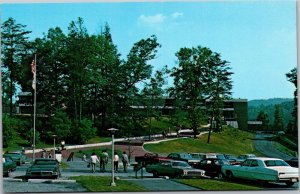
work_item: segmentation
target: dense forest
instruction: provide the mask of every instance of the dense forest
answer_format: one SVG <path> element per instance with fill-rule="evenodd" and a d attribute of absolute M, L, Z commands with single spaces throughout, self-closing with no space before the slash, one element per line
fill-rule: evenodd
<path fill-rule="evenodd" d="M 274 99 L 254 100 L 249 101 L 248 104 L 248 119 L 251 120 L 257 120 L 258 114 L 262 111 L 268 115 L 269 120 L 269 124 L 272 125 L 274 124 L 275 105 L 279 105 L 282 116 L 284 128 L 286 128 L 289 123 L 293 118 L 292 114 L 294 107 L 293 99 L 283 98 L 274 98 Z"/>

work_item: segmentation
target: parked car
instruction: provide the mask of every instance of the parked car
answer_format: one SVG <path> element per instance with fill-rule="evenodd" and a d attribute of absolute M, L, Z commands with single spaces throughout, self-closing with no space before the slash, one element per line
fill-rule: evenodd
<path fill-rule="evenodd" d="M 3 156 L 3 176 L 5 177 L 9 177 L 11 172 L 12 172 L 16 170 L 16 166 L 17 166 L 15 162 L 14 162 L 10 156 Z"/>
<path fill-rule="evenodd" d="M 204 170 L 205 171 L 205 175 L 211 177 L 211 178 L 218 177 L 220 179 L 224 177 L 224 175 L 221 170 L 222 166 L 226 165 L 230 165 L 228 161 L 226 160 L 215 158 L 207 158 L 202 160 L 201 160 L 199 164 L 195 166 L 195 168 Z"/>
<path fill-rule="evenodd" d="M 32 165 L 27 169 L 26 174 L 26 178 L 59 178 L 61 175 L 59 164 L 59 163 L 56 159 L 48 158 L 38 158 L 40 159 L 36 159 Z"/>
<path fill-rule="evenodd" d="M 196 159 L 193 158 L 190 154 L 186 153 L 171 153 L 166 157 L 174 160 L 186 161 L 184 162 L 186 162 L 192 166 L 197 165 L 200 161 Z"/>
<path fill-rule="evenodd" d="M 223 166 L 222 169 L 223 174 L 230 179 L 235 178 L 247 179 L 252 180 L 266 182 L 282 182 L 291 187 L 294 183 L 299 182 L 299 174 L 298 168 L 292 167 L 284 161 L 280 159 L 274 158 L 253 158 L 251 159 L 247 159 L 240 165 L 235 165 Z"/>
<path fill-rule="evenodd" d="M 142 156 L 136 156 L 135 159 L 136 162 L 143 167 L 145 167 L 149 164 L 154 164 L 158 163 L 161 159 L 164 160 L 164 159 L 168 159 L 169 158 L 159 156 L 158 154 L 147 153 Z"/>
<path fill-rule="evenodd" d="M 193 133 L 195 133 L 193 129 L 182 129 L 178 131 L 178 135 L 181 137 L 194 137 L 195 134 Z M 200 133 L 197 131 L 196 132 L 196 136 L 199 136 Z"/>
<path fill-rule="evenodd" d="M 173 178 L 178 177 L 204 177 L 205 172 L 204 170 L 196 169 L 192 168 L 188 163 L 183 161 L 169 160 L 165 160 L 155 164 L 147 165 L 146 170 L 149 173 L 153 173 L 154 178 L 155 177 L 162 176 L 168 176 Z"/>
<path fill-rule="evenodd" d="M 19 167 L 21 164 L 25 164 L 26 159 L 26 155 L 21 152 L 8 152 L 4 154 L 4 157 L 8 156 L 11 157 L 14 162 L 16 162 L 16 163 Z"/>
<path fill-rule="evenodd" d="M 190 155 L 191 155 L 193 159 L 201 161 L 202 159 L 209 158 L 217 158 L 216 154 L 214 153 L 190 153 Z"/>
<path fill-rule="evenodd" d="M 236 156 L 235 156 L 231 154 L 224 154 L 225 157 L 231 165 L 236 165 L 241 163 Z"/>
<path fill-rule="evenodd" d="M 284 161 L 287 162 L 290 166 L 294 167 L 297 167 L 298 169 L 299 163 L 299 162 L 298 158 L 294 158 L 296 157 L 292 158 L 288 160 Z"/>
<path fill-rule="evenodd" d="M 254 158 L 257 157 L 253 154 L 242 154 L 240 155 L 239 155 L 236 161 L 240 163 L 244 162 L 246 159 Z"/>

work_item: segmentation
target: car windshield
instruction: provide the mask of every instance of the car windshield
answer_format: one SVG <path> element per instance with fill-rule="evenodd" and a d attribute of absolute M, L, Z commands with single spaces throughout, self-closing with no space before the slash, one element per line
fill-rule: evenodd
<path fill-rule="evenodd" d="M 180 157 L 186 159 L 193 159 L 191 155 L 189 154 L 180 154 Z"/>
<path fill-rule="evenodd" d="M 36 160 L 35 163 L 37 165 L 56 165 L 56 161 L 50 160 Z"/>
<path fill-rule="evenodd" d="M 267 167 L 278 166 L 289 166 L 287 163 L 282 160 L 268 160 L 264 161 L 264 162 Z"/>
<path fill-rule="evenodd" d="M 218 159 L 227 159 L 223 156 L 225 155 L 219 154 L 217 156 Z"/>
<path fill-rule="evenodd" d="M 227 155 L 226 158 L 229 159 L 235 159 L 236 157 L 232 155 Z"/>
<path fill-rule="evenodd" d="M 196 159 L 200 159 L 200 156 L 197 154 L 191 154 L 192 158 Z"/>
<path fill-rule="evenodd" d="M 183 162 L 173 162 L 173 166 L 176 167 L 189 167 L 191 166 L 187 163 Z"/>
<path fill-rule="evenodd" d="M 229 162 L 226 160 L 218 160 L 219 164 L 224 165 L 229 165 Z"/>

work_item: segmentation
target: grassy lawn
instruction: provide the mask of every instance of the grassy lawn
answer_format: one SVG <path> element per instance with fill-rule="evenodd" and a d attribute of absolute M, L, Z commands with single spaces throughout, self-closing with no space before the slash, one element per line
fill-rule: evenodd
<path fill-rule="evenodd" d="M 255 150 L 252 139 L 255 135 L 251 133 L 233 128 L 229 128 L 225 127 L 223 132 L 219 133 L 213 133 L 212 132 L 209 145 L 207 142 L 208 134 L 203 135 L 197 139 L 191 138 L 183 138 L 171 141 L 163 142 L 156 144 L 148 144 L 144 145 L 144 148 L 149 151 L 162 154 L 167 154 L 171 152 L 186 152 L 190 153 L 195 152 L 201 152 L 208 153 L 206 152 L 228 153 L 237 155 L 247 153 L 252 153 L 258 155 L 262 155 Z"/>
<path fill-rule="evenodd" d="M 277 150 L 278 150 L 283 153 L 287 154 L 287 155 L 296 157 L 296 153 L 297 152 L 293 151 L 287 147 L 277 142 L 274 142 L 274 144 Z"/>
<path fill-rule="evenodd" d="M 109 177 L 104 177 L 86 176 L 81 176 L 77 177 L 72 177 L 70 178 L 75 180 L 84 187 L 89 191 L 87 192 L 126 192 L 143 191 L 147 191 L 145 188 L 138 186 L 132 183 L 125 180 L 116 180 L 115 182 L 117 186 L 115 187 L 110 186 L 111 178 Z"/>
<path fill-rule="evenodd" d="M 246 191 L 247 190 L 262 190 L 263 188 L 258 186 L 254 186 L 249 184 L 243 183 L 237 183 L 229 182 L 221 180 L 203 179 L 178 179 L 180 180 L 175 180 L 181 183 L 189 185 L 195 187 L 205 190 L 210 191 L 227 191 L 231 190 L 235 191 L 237 190 L 241 191 L 242 190 Z"/>
<path fill-rule="evenodd" d="M 110 142 L 112 140 L 111 137 L 93 137 L 95 138 L 90 138 L 92 139 L 88 140 L 86 144 L 101 143 L 106 142 Z"/>

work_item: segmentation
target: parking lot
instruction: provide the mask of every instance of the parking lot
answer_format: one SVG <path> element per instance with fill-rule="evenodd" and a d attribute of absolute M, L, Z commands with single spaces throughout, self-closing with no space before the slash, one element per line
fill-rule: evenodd
<path fill-rule="evenodd" d="M 67 163 L 68 168 L 61 170 L 62 176 L 58 179 L 52 182 L 48 180 L 44 179 L 30 179 L 27 181 L 22 181 L 22 177 L 24 176 L 29 164 L 25 164 L 17 167 L 16 171 L 11 174 L 11 177 L 3 179 L 3 190 L 6 192 L 83 192 L 87 190 L 80 185 L 72 180 L 71 182 L 69 177 L 82 175 L 87 176 L 111 176 L 111 166 L 109 165 L 106 172 L 102 173 L 99 172 L 99 166 L 96 173 L 92 173 L 90 168 L 87 167 L 87 163 L 82 161 L 80 158 L 74 158 L 74 161 L 67 162 L 65 159 L 64 162 Z M 157 178 L 153 178 L 153 175 L 143 170 L 143 179 L 141 179 L 141 170 L 137 174 L 139 179 L 135 179 L 135 173 L 132 166 L 130 166 L 127 173 L 122 172 L 122 166 L 120 166 L 120 171 L 114 175 L 121 179 L 127 180 L 135 184 L 139 185 L 148 189 L 151 191 L 195 191 L 199 189 L 193 187 L 178 183 L 169 179 L 165 179 L 164 177 Z M 299 183 L 297 183 L 292 187 L 289 188 L 284 184 L 269 183 L 265 185 L 265 190 L 295 190 L 299 188 Z"/>

